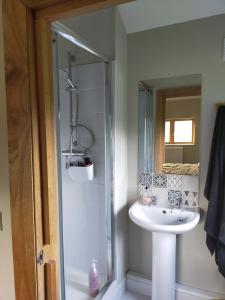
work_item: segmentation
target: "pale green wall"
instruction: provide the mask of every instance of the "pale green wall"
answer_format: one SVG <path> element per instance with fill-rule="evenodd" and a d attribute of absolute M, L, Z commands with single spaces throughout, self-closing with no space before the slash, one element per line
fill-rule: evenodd
<path fill-rule="evenodd" d="M 207 207 L 207 201 L 202 195 L 205 181 L 212 135 L 215 118 L 215 103 L 225 101 L 225 65 L 222 61 L 222 42 L 225 35 L 225 15 L 218 16 L 137 33 L 128 35 L 128 198 L 130 203 L 137 199 L 136 179 L 137 175 L 137 150 L 138 124 L 137 81 L 193 74 L 202 74 L 202 102 L 201 125 L 201 147 L 200 156 L 201 166 L 200 187 L 201 191 L 200 202 L 202 212 L 200 224 L 191 232 L 180 236 L 178 240 L 177 263 L 177 278 L 179 282 L 187 285 L 217 292 L 225 292 L 225 280 L 218 271 L 215 263 L 205 245 L 204 218 Z M 130 222 L 129 247 L 129 267 L 132 271 L 136 271 L 151 276 L 151 238 L 150 233 L 140 229 Z"/>
<path fill-rule="evenodd" d="M 115 77 L 115 100 L 114 104 L 115 118 L 115 184 L 114 205 L 116 237 L 115 243 L 116 251 L 115 261 L 116 263 L 116 272 L 117 278 L 121 280 L 125 276 L 127 269 L 127 259 L 128 261 L 127 252 L 127 38 L 125 30 L 119 14 L 116 8 L 115 13 L 115 62 L 114 67 Z"/>
<path fill-rule="evenodd" d="M 4 230 L 0 232 L 0 295 L 0 299 L 5 300 L 15 300 L 14 287 L 13 264 L 12 255 L 11 223 L 10 210 L 9 178 L 8 163 L 7 133 L 6 113 L 5 92 L 5 81 L 3 47 L 2 5 L 2 0 L 0 0 L 0 75 L 1 73 L 0 80 L 0 167 L 0 210 L 3 214 L 3 222 Z"/>

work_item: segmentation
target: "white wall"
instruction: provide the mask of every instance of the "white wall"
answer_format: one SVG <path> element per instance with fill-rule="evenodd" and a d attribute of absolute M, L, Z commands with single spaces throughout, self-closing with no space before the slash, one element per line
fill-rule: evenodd
<path fill-rule="evenodd" d="M 9 177 L 8 164 L 8 157 L 7 124 L 6 116 L 5 87 L 4 59 L 3 44 L 2 9 L 2 1 L 0 1 L 0 71 L 1 75 L 0 80 L 0 167 L 0 210 L 3 215 L 3 222 L 4 230 L 0 232 L 0 275 L 0 299 L 9 300 L 15 299 L 14 285 L 13 264 L 12 249 L 11 226 L 10 203 Z"/>
<path fill-rule="evenodd" d="M 201 148 L 200 159 L 201 165 L 200 188 L 200 204 L 202 211 L 201 222 L 194 230 L 179 237 L 178 244 L 177 281 L 187 285 L 217 292 L 225 293 L 225 280 L 218 271 L 213 257 L 211 257 L 205 245 L 204 218 L 207 208 L 207 202 L 202 194 L 206 175 L 211 141 L 215 117 L 215 103 L 225 101 L 225 65 L 222 61 L 222 41 L 225 34 L 225 15 L 199 20 L 128 35 L 128 198 L 130 203 L 137 199 L 137 188 L 136 184 L 137 172 L 138 119 L 137 84 L 138 80 L 145 80 L 193 74 L 202 74 L 202 101 L 201 124 Z M 151 276 L 151 237 L 149 233 L 130 223 L 129 228 L 129 269 Z"/>
<path fill-rule="evenodd" d="M 115 167 L 114 165 L 115 173 L 115 186 L 114 203 L 115 225 L 115 251 L 115 263 L 116 279 L 120 280 L 125 276 L 127 269 L 127 236 L 128 232 L 127 225 L 127 38 L 125 30 L 119 14 L 116 8 L 115 13 L 115 66 L 114 70 L 115 74 L 115 108 L 114 106 L 115 114 Z"/>
<path fill-rule="evenodd" d="M 114 17 L 115 12 L 114 8 L 105 9 L 79 16 L 74 17 L 63 21 L 63 24 L 70 28 L 77 34 L 89 43 L 93 47 L 99 50 L 108 57 L 112 58 L 114 57 L 115 41 L 115 34 L 114 36 L 115 28 L 115 15 Z"/>

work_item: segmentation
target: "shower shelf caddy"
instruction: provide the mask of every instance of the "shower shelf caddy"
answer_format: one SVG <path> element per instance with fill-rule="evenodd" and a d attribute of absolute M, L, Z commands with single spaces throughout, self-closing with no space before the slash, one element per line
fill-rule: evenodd
<path fill-rule="evenodd" d="M 90 165 L 86 166 L 71 166 L 68 170 L 68 172 L 72 180 L 81 181 L 81 182 L 86 181 L 90 181 L 94 179 L 94 165 L 92 162 Z"/>
<path fill-rule="evenodd" d="M 83 157 L 85 158 L 86 156 L 84 152 L 74 152 L 76 151 L 71 152 L 68 150 L 63 150 L 62 153 L 63 156 L 66 156 L 66 168 L 72 180 L 83 182 L 88 181 L 90 181 L 94 179 L 94 165 L 91 161 L 91 163 L 87 165 L 78 165 L 78 161 L 80 160 L 74 161 L 72 161 L 71 158 L 74 157 Z"/>

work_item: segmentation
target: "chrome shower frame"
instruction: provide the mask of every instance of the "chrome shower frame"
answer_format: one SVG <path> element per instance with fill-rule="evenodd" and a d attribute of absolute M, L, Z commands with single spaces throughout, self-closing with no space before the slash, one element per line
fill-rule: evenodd
<path fill-rule="evenodd" d="M 115 156 L 114 145 L 114 130 L 115 126 L 114 121 L 114 92 L 112 87 L 114 75 L 114 67 L 112 58 L 106 56 L 92 47 L 84 40 L 59 22 L 52 22 L 53 40 L 53 60 L 57 55 L 57 34 L 99 58 L 105 63 L 106 77 L 106 89 L 105 93 L 106 105 L 106 130 L 107 140 L 106 145 L 107 161 L 107 165 L 105 165 L 105 169 L 107 169 L 106 182 L 106 194 L 107 204 L 105 218 L 105 222 L 107 222 L 107 237 L 111 244 L 111 251 L 108 255 L 110 272 L 108 277 L 108 281 L 102 289 L 96 299 L 96 300 L 100 300 L 114 281 L 115 277 L 115 263 L 114 265 L 115 257 L 115 223 L 113 222 L 114 218 L 114 193 L 113 189 L 114 185 L 114 172 L 115 174 L 114 165 Z M 65 289 L 64 266 L 63 229 L 62 231 L 62 225 L 59 229 L 60 250 L 61 290 L 61 299 L 65 300 Z M 59 136 L 60 107 L 59 94 L 59 87 L 55 87 L 55 94 L 56 116 L 56 126 Z M 58 172 L 58 180 L 61 181 L 61 154 L 66 156 L 66 153 L 61 153 L 60 138 L 58 135 L 57 141 Z M 59 223 L 63 224 L 62 207 L 62 192 L 60 184 L 58 190 L 59 202 Z M 72 81 L 68 82 L 73 92 L 77 93 L 77 88 Z M 54 69 L 54 80 L 57 81 L 58 73 L 56 69 Z M 63 71 L 69 74 L 64 69 Z M 57 63 L 57 57 L 55 61 Z"/>
<path fill-rule="evenodd" d="M 73 151 L 73 134 L 75 131 L 75 143 L 78 139 L 77 132 L 77 127 L 82 127 L 89 131 L 92 141 L 91 145 L 88 149 L 93 145 L 94 141 L 94 137 L 90 130 L 86 127 L 81 124 L 78 124 L 78 92 L 77 88 L 73 82 L 72 77 L 72 55 L 68 52 L 68 76 L 67 80 L 69 84 L 68 90 L 70 94 L 70 105 L 71 117 L 70 115 L 71 121 L 71 127 L 70 142 L 69 157 L 68 154 L 68 150 L 61 151 L 63 155 L 68 157 L 67 167 L 70 167 L 70 163 L 72 156 L 85 156 L 87 151 L 78 151 L 78 153 Z M 64 38 L 75 45 L 85 50 L 95 56 L 99 58 L 106 63 L 107 63 L 113 60 L 107 57 L 100 51 L 94 48 L 86 41 L 78 35 L 58 21 L 54 21 L 56 22 L 52 22 L 52 31 Z M 73 116 L 73 102 L 72 100 L 74 92 L 76 95 L 76 117 L 74 123 Z"/>
<path fill-rule="evenodd" d="M 112 59 L 106 56 L 100 51 L 94 48 L 86 41 L 78 35 L 76 34 L 68 28 L 61 23 L 57 21 L 56 21 L 52 23 L 52 30 L 64 38 L 69 41 L 92 54 L 97 57 L 101 59 L 102 61 L 107 62 L 112 61 Z"/>

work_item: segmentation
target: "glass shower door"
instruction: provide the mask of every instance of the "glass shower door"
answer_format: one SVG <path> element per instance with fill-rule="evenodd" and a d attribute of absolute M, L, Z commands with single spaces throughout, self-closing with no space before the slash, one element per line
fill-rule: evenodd
<path fill-rule="evenodd" d="M 112 166 L 111 100 L 110 93 L 110 64 L 103 61 L 77 46 L 75 46 L 58 35 L 55 35 L 53 48 L 54 52 L 55 78 L 56 103 L 58 154 L 59 176 L 58 175 L 59 191 L 61 257 L 62 283 L 62 293 L 66 300 L 78 299 L 88 299 L 88 275 L 92 260 L 96 259 L 99 274 L 100 288 L 99 298 L 101 298 L 101 292 L 110 282 L 112 278 L 112 250 L 111 233 L 112 229 L 111 218 L 112 196 L 112 183 L 113 179 Z M 68 48 L 73 58 L 71 64 L 64 58 L 68 56 Z M 91 165 L 93 173 L 89 176 L 86 171 Z M 90 136 L 91 132 L 92 143 L 90 143 Z"/>

